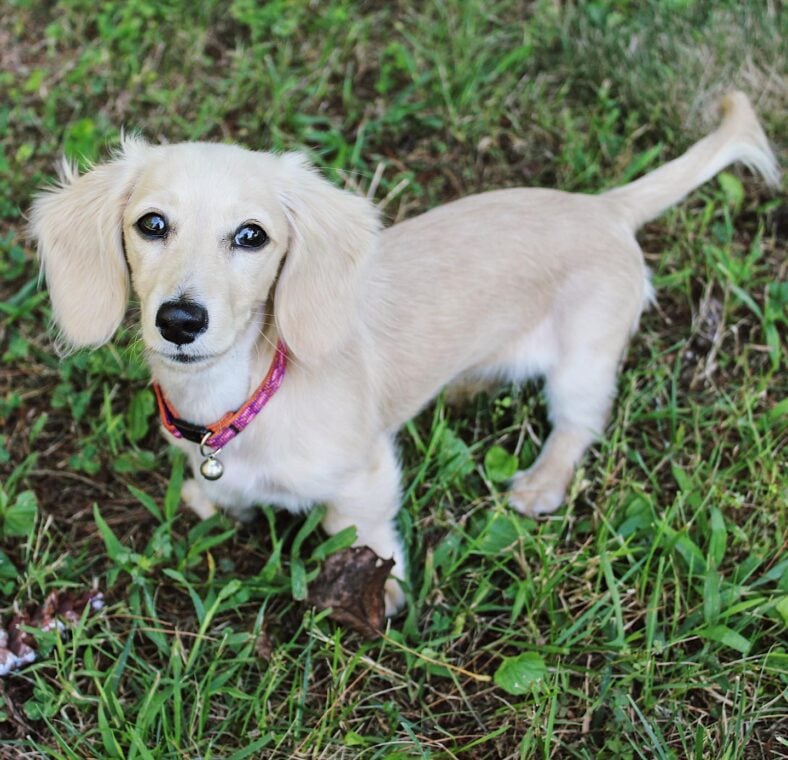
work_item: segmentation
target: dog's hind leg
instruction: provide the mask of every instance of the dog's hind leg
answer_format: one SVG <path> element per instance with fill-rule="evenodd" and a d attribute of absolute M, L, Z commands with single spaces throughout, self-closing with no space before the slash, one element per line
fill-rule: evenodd
<path fill-rule="evenodd" d="M 547 373 L 545 387 L 552 430 L 535 462 L 528 470 L 517 473 L 510 486 L 509 501 L 519 511 L 525 514 L 542 514 L 552 512 L 562 504 L 576 466 L 590 444 L 602 434 L 616 390 L 616 376 L 621 352 L 608 350 L 595 352 L 592 347 L 575 348 L 575 353 L 564 357 Z"/>

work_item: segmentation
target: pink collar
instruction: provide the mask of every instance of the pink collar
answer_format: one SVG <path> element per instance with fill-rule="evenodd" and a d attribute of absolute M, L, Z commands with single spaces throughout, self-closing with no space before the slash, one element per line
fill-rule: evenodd
<path fill-rule="evenodd" d="M 205 426 L 189 422 L 179 418 L 176 411 L 167 401 L 159 385 L 154 382 L 153 387 L 162 424 L 175 438 L 183 438 L 215 451 L 220 449 L 244 430 L 278 390 L 284 378 L 287 362 L 287 349 L 283 341 L 278 341 L 273 361 L 264 379 L 252 395 L 237 411 L 229 412 L 216 422 Z"/>

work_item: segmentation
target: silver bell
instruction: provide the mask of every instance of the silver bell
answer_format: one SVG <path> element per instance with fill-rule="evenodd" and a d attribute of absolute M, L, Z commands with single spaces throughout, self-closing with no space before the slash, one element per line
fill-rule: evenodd
<path fill-rule="evenodd" d="M 202 462 L 200 466 L 201 475 L 206 479 L 212 481 L 218 480 L 223 474 L 224 468 L 221 462 L 213 456 L 210 456 Z"/>

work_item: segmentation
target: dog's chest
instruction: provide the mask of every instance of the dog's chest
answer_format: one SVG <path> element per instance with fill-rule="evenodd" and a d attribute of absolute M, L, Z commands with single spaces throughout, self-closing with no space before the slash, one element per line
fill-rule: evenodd
<path fill-rule="evenodd" d="M 277 445 L 261 440 L 259 436 L 249 435 L 250 430 L 239 436 L 216 456 L 223 466 L 223 474 L 218 480 L 210 481 L 200 475 L 200 466 L 204 459 L 196 445 L 178 442 L 187 453 L 194 476 L 201 490 L 212 503 L 228 512 L 239 516 L 253 507 L 267 504 L 293 511 L 301 511 L 322 498 L 327 484 L 331 479 L 325 462 L 318 456 L 306 456 L 304 452 L 280 440 Z"/>
<path fill-rule="evenodd" d="M 288 373 L 280 389 L 252 421 L 214 456 L 222 463 L 223 472 L 219 480 L 209 481 L 200 475 L 200 466 L 204 460 L 196 444 L 167 437 L 187 453 L 199 492 L 215 506 L 239 516 L 256 506 L 269 504 L 292 511 L 302 511 L 316 503 L 331 501 L 349 470 L 357 469 L 366 458 L 368 426 L 364 421 L 369 417 L 363 394 L 346 382 L 335 383 L 327 372 L 316 379 L 305 376 L 293 367 Z M 187 411 L 201 419 L 216 416 L 217 408 L 200 409 L 192 399 Z"/>

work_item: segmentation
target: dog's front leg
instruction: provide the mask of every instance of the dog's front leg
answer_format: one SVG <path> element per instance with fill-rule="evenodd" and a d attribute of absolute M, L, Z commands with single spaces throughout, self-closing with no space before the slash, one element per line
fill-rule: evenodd
<path fill-rule="evenodd" d="M 385 586 L 385 606 L 387 615 L 393 615 L 403 606 L 405 598 L 399 581 L 405 579 L 406 572 L 404 549 L 395 524 L 395 518 L 400 506 L 400 471 L 392 441 L 386 436 L 382 436 L 372 450 L 367 467 L 357 471 L 345 480 L 334 498 L 327 503 L 327 512 L 323 522 L 324 529 L 330 534 L 334 534 L 350 526 L 355 526 L 357 534 L 355 546 L 367 546 L 383 559 L 393 558 L 395 563 L 392 574 Z"/>
<path fill-rule="evenodd" d="M 184 504 L 202 520 L 208 519 L 219 511 L 215 504 L 206 496 L 195 479 L 191 478 L 184 481 L 181 492 L 181 497 Z"/>

